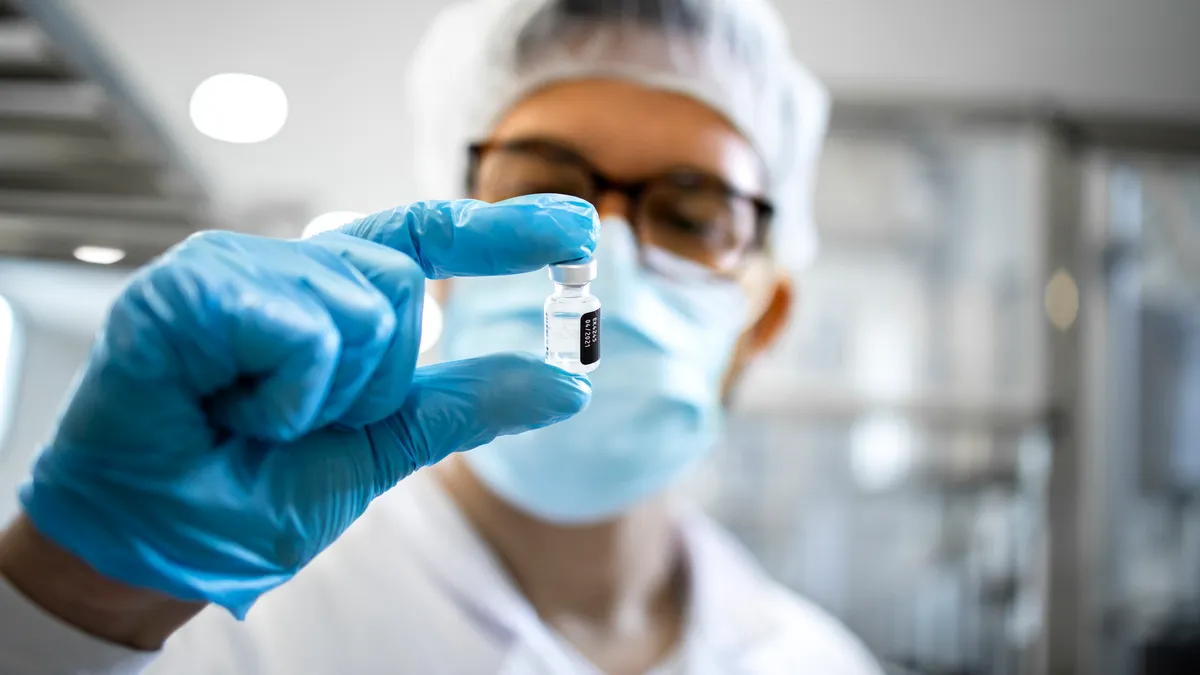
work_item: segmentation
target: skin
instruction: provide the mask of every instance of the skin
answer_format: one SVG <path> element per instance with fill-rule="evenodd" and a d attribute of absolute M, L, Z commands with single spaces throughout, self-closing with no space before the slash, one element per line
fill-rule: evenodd
<path fill-rule="evenodd" d="M 644 672 L 671 652 L 683 633 L 687 567 L 661 499 L 642 503 L 612 522 L 570 529 L 537 520 L 511 507 L 487 490 L 460 459 L 452 458 L 435 469 L 438 477 L 481 535 L 491 545 L 541 617 L 604 671 L 615 675 Z M 691 99 L 618 81 L 587 80 L 560 84 L 537 92 L 513 107 L 494 130 L 494 140 L 510 140 L 534 135 L 568 144 L 612 177 L 631 180 L 682 166 L 708 171 L 747 193 L 763 192 L 762 166 L 748 142 L 719 114 Z M 20 592 L 54 616 L 94 636 L 137 649 L 154 650 L 203 608 L 201 604 L 185 602 L 103 577 L 73 555 L 41 536 L 28 520 L 20 516 L 0 538 L 0 573 Z M 793 300 L 792 288 L 782 277 L 762 289 L 753 304 L 764 309 L 742 335 L 725 378 L 726 390 L 734 385 L 747 364 L 775 340 L 784 325 Z M 624 213 L 627 206 L 619 195 L 605 195 L 596 206 L 602 215 Z M 443 284 L 432 290 L 444 296 L 451 288 Z"/>

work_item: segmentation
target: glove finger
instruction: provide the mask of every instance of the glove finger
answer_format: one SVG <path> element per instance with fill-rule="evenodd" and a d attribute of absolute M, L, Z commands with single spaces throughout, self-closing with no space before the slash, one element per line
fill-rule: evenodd
<path fill-rule="evenodd" d="M 294 428 L 278 427 L 282 435 L 266 437 L 275 440 L 284 440 L 334 421 L 348 409 L 366 384 L 389 346 L 395 327 L 395 315 L 387 298 L 352 265 L 327 249 L 233 233 L 212 233 L 181 256 L 194 262 L 221 263 L 227 276 L 250 288 L 241 292 L 225 287 L 218 290 L 216 301 L 226 305 L 226 315 L 237 318 L 245 305 L 260 305 L 260 314 L 271 313 L 270 300 L 286 296 L 308 307 L 308 314 L 325 318 L 327 348 L 333 348 L 333 377 L 315 393 L 321 401 L 315 417 L 303 416 L 303 425 Z M 269 392 L 284 392 L 299 383 L 291 382 L 294 372 L 280 368 L 279 344 L 259 341 L 276 337 L 262 325 L 250 322 L 235 329 L 240 340 L 234 343 L 239 379 L 217 397 L 223 414 L 237 414 L 238 430 L 253 422 L 245 417 L 268 403 L 258 400 Z"/>
<path fill-rule="evenodd" d="M 273 266 L 264 266 L 256 261 L 287 259 L 288 243 L 224 232 L 206 232 L 192 237 L 138 274 L 113 306 L 89 370 L 106 388 L 122 390 L 122 404 L 135 416 L 150 410 L 172 417 L 171 425 L 203 424 L 204 413 L 227 430 L 269 440 L 289 440 L 307 430 L 322 404 L 338 363 L 340 336 L 329 314 L 315 299 L 299 292 L 293 283 L 282 283 Z"/>
<path fill-rule="evenodd" d="M 341 337 L 336 325 L 324 306 L 313 297 L 287 289 L 258 289 L 247 295 L 235 313 L 229 312 L 228 345 L 240 378 L 207 398 L 207 409 L 215 424 L 237 434 L 270 441 L 289 441 L 299 437 L 314 427 L 334 381 L 341 351 Z"/>
<path fill-rule="evenodd" d="M 340 350 L 337 369 L 324 403 L 313 425 L 318 428 L 341 419 L 371 382 L 378 367 L 388 352 L 396 334 L 397 316 L 390 300 L 354 265 L 331 250 L 301 242 L 292 242 L 298 250 L 297 256 L 302 262 L 293 282 L 304 292 L 319 301 L 330 316 L 340 336 Z"/>
<path fill-rule="evenodd" d="M 585 377 L 568 373 L 527 354 L 506 353 L 418 368 L 404 404 L 394 416 L 366 428 L 376 460 L 381 493 L 418 468 L 435 463 L 451 453 L 481 446 L 500 436 L 535 430 L 567 419 L 586 408 L 591 396 L 591 384 Z"/>
<path fill-rule="evenodd" d="M 321 248 L 335 254 L 358 271 L 365 280 L 384 297 L 394 318 L 394 326 L 390 340 L 366 382 L 358 388 L 355 398 L 333 421 L 348 427 L 358 428 L 385 419 L 400 408 L 411 384 L 419 353 L 425 278 L 419 266 L 408 256 L 383 246 L 332 231 L 310 239 L 303 245 Z"/>
<path fill-rule="evenodd" d="M 595 249 L 600 224 L 594 208 L 584 200 L 558 195 L 529 195 L 492 204 L 473 200 L 419 202 L 369 216 L 341 228 L 340 232 L 386 246 L 409 256 L 419 264 L 428 278 L 438 279 L 456 276 L 488 276 L 530 272 L 549 264 L 591 256 Z"/>

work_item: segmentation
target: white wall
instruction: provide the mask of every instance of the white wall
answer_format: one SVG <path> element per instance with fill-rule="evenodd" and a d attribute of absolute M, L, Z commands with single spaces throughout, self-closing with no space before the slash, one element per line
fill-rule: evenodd
<path fill-rule="evenodd" d="M 777 0 L 792 33 L 795 49 L 836 91 L 862 93 L 923 93 L 941 96 L 1034 102 L 1052 101 L 1079 108 L 1200 117 L 1200 3 L 1195 0 L 1004 0 Z"/>
<path fill-rule="evenodd" d="M 348 0 L 297 5 L 296 0 L 62 0 L 89 23 L 170 130 L 205 171 L 221 204 L 234 214 L 262 208 L 264 203 L 297 202 L 314 214 L 328 210 L 374 210 L 428 195 L 414 195 L 403 77 L 414 45 L 445 0 Z M 1200 116 L 1200 4 L 1194 0 L 777 0 L 800 56 L 838 93 L 927 95 L 1023 103 L 1056 101 L 1070 106 L 1142 113 Z M 233 146 L 208 140 L 192 129 L 188 116 L 189 94 L 204 77 L 223 71 L 254 72 L 282 83 L 291 103 L 288 125 L 278 137 L 257 146 Z"/>
<path fill-rule="evenodd" d="M 27 474 L 30 465 L 37 452 L 48 440 L 59 410 L 62 399 L 69 389 L 79 365 L 85 360 L 90 340 L 77 334 L 66 333 L 42 326 L 25 323 L 23 327 L 24 339 L 23 357 L 19 367 L 19 379 L 16 391 L 16 407 L 9 432 L 0 443 L 0 523 L 7 522 L 15 512 L 17 489 Z"/>
<path fill-rule="evenodd" d="M 14 261 L 0 261 L 0 292 L 13 306 L 21 336 L 14 411 L 8 433 L 0 441 L 0 523 L 5 523 L 16 511 L 16 489 L 23 480 L 35 455 L 48 440 L 65 396 L 72 385 L 76 372 L 86 359 L 93 334 L 100 325 L 112 300 L 125 283 L 126 272 L 73 265 Z"/>

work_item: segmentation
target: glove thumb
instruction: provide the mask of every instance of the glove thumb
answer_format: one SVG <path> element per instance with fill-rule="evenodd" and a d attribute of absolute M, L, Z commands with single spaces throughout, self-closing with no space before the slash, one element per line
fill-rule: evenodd
<path fill-rule="evenodd" d="M 591 386 L 586 377 L 569 373 L 527 354 L 504 353 L 418 368 L 401 410 L 391 417 L 367 428 L 379 467 L 379 476 L 391 485 L 421 467 L 436 463 L 451 453 L 485 445 L 499 436 L 516 434 L 541 428 L 567 419 L 586 408 L 591 398 Z"/>

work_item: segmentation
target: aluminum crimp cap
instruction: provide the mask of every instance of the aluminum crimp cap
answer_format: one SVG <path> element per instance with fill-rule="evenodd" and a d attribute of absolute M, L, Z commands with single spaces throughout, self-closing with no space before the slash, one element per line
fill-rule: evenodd
<path fill-rule="evenodd" d="M 594 258 L 549 265 L 549 276 L 555 282 L 570 286 L 579 286 L 589 283 L 597 277 L 597 266 Z"/>

